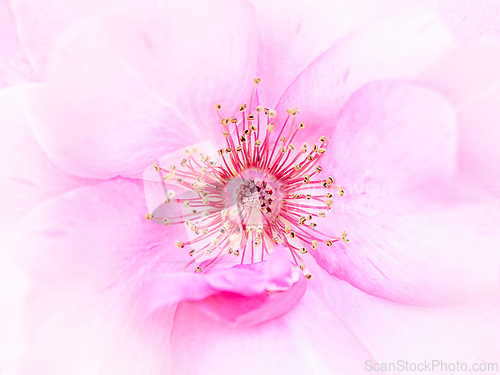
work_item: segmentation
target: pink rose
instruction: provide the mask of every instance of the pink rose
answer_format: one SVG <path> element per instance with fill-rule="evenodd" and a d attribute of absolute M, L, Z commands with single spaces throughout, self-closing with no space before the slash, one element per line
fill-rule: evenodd
<path fill-rule="evenodd" d="M 426 9 L 412 8 L 413 2 L 328 1 L 311 4 L 247 1 L 187 2 L 54 2 L 0 1 L 3 46 L 0 50 L 0 110 L 2 122 L 2 207 L 2 238 L 6 244 L 2 262 L 0 370 L 14 371 L 14 360 L 22 351 L 17 369 L 20 374 L 242 374 L 359 373 L 402 360 L 406 371 L 423 362 L 486 364 L 498 363 L 500 247 L 498 191 L 500 148 L 499 111 L 500 51 L 497 19 L 485 18 L 498 10 L 493 3 L 425 3 Z M 224 184 L 235 181 L 235 204 L 246 213 L 263 209 L 261 217 L 240 219 L 241 230 L 220 220 L 207 230 L 206 241 L 216 240 L 208 253 L 189 238 L 198 228 L 171 225 L 203 210 L 226 219 L 231 204 L 216 206 L 195 190 L 203 205 L 193 205 L 177 192 L 172 198 L 187 209 L 176 214 L 158 205 L 168 164 L 163 164 L 181 150 L 209 139 L 231 165 L 206 174 Z M 198 167 L 178 168 L 174 187 L 193 182 L 209 160 L 203 159 Z M 243 254 L 246 239 L 258 242 L 259 253 Z M 242 252 L 227 254 L 235 234 Z M 24 337 L 17 318 L 25 304 Z M 318 196 L 306 192 L 314 182 Z M 223 186 L 215 180 L 207 181 L 215 189 Z M 255 166 L 251 176 L 240 169 Z M 243 142 L 239 160 L 236 142 Z"/>

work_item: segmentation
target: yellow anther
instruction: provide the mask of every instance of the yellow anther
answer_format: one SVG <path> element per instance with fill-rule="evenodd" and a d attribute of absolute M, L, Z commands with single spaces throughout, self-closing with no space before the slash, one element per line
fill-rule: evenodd
<path fill-rule="evenodd" d="M 145 217 L 147 220 L 151 220 L 153 217 L 154 216 L 150 213 L 147 213 L 145 216 Z"/>
<path fill-rule="evenodd" d="M 334 182 L 334 178 L 331 176 L 330 175 L 327 179 L 327 180 L 329 184 L 333 184 Z"/>
<path fill-rule="evenodd" d="M 246 109 L 246 104 L 244 104 L 239 107 L 239 111 L 242 112 Z"/>
<path fill-rule="evenodd" d="M 284 146 L 283 145 L 280 149 L 280 150 L 282 153 L 286 153 L 286 147 Z"/>
<path fill-rule="evenodd" d="M 318 154 L 320 154 L 320 155 L 326 152 L 326 149 L 324 148 L 319 148 L 318 150 Z"/>
<path fill-rule="evenodd" d="M 268 123 L 267 130 L 270 132 L 274 131 L 275 128 L 274 123 L 270 123 L 269 125 Z"/>
<path fill-rule="evenodd" d="M 316 228 L 317 226 L 317 224 L 313 222 L 312 221 L 309 225 L 311 226 L 309 227 Z"/>
<path fill-rule="evenodd" d="M 168 218 L 164 218 L 163 221 L 164 225 L 167 226 L 169 225 L 169 219 Z"/>
<path fill-rule="evenodd" d="M 239 250 L 234 250 L 233 254 L 235 255 L 233 256 L 237 256 L 235 257 L 239 256 Z"/>
<path fill-rule="evenodd" d="M 276 235 L 275 237 L 274 235 L 273 240 L 275 243 L 278 243 L 279 239 Z"/>
<path fill-rule="evenodd" d="M 306 279 L 310 280 L 314 277 L 313 276 L 312 274 L 308 274 L 304 277 L 306 277 Z"/>
<path fill-rule="evenodd" d="M 321 166 L 317 166 L 316 169 L 317 172 L 320 173 L 322 172 L 322 167 Z"/>
<path fill-rule="evenodd" d="M 308 155 L 307 158 L 310 162 L 311 161 L 313 160 L 313 156 L 312 155 Z"/>
<path fill-rule="evenodd" d="M 239 145 L 236 149 L 237 153 L 241 152 L 242 151 L 242 147 L 240 146 Z"/>
<path fill-rule="evenodd" d="M 221 157 L 224 153 L 224 149 L 219 149 L 221 150 L 218 150 L 219 155 L 221 155 Z"/>
<path fill-rule="evenodd" d="M 327 181 L 326 180 L 322 182 L 322 186 L 325 188 L 327 188 L 329 185 Z"/>
<path fill-rule="evenodd" d="M 255 115 L 251 114 L 247 117 L 247 120 L 252 121 L 256 118 L 253 116 Z"/>
<path fill-rule="evenodd" d="M 254 82 L 255 84 L 259 84 L 261 81 L 261 79 L 259 78 L 254 78 Z"/>
<path fill-rule="evenodd" d="M 295 146 L 293 144 L 289 144 L 289 146 L 288 146 L 291 151 L 294 151 L 295 150 Z"/>
<path fill-rule="evenodd" d="M 224 137 L 229 137 L 230 135 L 231 134 L 227 131 L 225 131 L 222 133 Z"/>
<path fill-rule="evenodd" d="M 290 231 L 290 233 L 289 234 L 292 239 L 295 238 L 296 235 L 294 231 Z"/>
<path fill-rule="evenodd" d="M 298 170 L 301 169 L 301 164 L 295 164 L 294 168 L 296 169 L 294 170 Z"/>
<path fill-rule="evenodd" d="M 310 182 L 310 179 L 309 175 L 305 175 L 303 178 L 303 182 L 307 184 Z"/>
<path fill-rule="evenodd" d="M 328 193 L 324 196 L 327 198 L 331 198 L 334 196 L 330 193 Z"/>
<path fill-rule="evenodd" d="M 169 204 L 171 200 L 169 199 L 171 198 L 167 197 L 164 203 L 165 204 Z"/>
<path fill-rule="evenodd" d="M 326 245 L 329 247 L 333 245 L 333 241 L 329 239 L 326 241 Z"/>
<path fill-rule="evenodd" d="M 284 136 L 283 135 L 280 139 L 281 142 L 285 142 L 285 140 L 286 140 Z"/>
<path fill-rule="evenodd" d="M 155 171 L 155 172 L 159 173 L 160 169 L 160 167 L 155 163 L 157 162 L 153 163 L 153 167 Z"/>
<path fill-rule="evenodd" d="M 301 148 L 303 152 L 306 152 L 308 148 L 308 144 L 307 143 L 303 143 Z"/>
<path fill-rule="evenodd" d="M 275 118 L 276 116 L 276 111 L 274 110 L 270 110 L 269 113 L 269 117 L 271 118 Z"/>
<path fill-rule="evenodd" d="M 308 220 L 312 220 L 313 218 L 313 217 L 310 213 L 307 218 Z"/>
<path fill-rule="evenodd" d="M 340 187 L 338 191 L 338 195 L 341 196 L 343 196 L 345 194 L 345 190 L 344 192 L 343 188 Z"/>
<path fill-rule="evenodd" d="M 301 122 L 298 127 L 300 129 L 304 129 L 305 127 L 305 123 L 303 122 Z"/>
<path fill-rule="evenodd" d="M 306 197 L 307 200 L 310 200 L 312 198 L 311 194 L 307 194 Z"/>
<path fill-rule="evenodd" d="M 319 139 L 320 143 L 324 143 L 326 141 L 326 137 L 325 136 L 321 136 Z"/>
<path fill-rule="evenodd" d="M 227 118 L 223 118 L 222 120 L 221 118 L 221 123 L 223 126 L 227 126 L 229 122 L 229 119 Z"/>
<path fill-rule="evenodd" d="M 192 256 L 195 254 L 196 250 L 195 249 L 191 249 L 189 252 L 189 255 Z"/>
<path fill-rule="evenodd" d="M 227 153 L 231 153 L 232 149 L 233 148 L 229 147 L 225 149 L 226 154 Z"/>
<path fill-rule="evenodd" d="M 176 178 L 179 183 L 182 183 L 183 181 L 184 180 L 180 177 L 178 177 Z"/>
<path fill-rule="evenodd" d="M 318 241 L 314 240 L 312 242 L 312 249 L 317 249 L 318 245 Z"/>
<path fill-rule="evenodd" d="M 342 241 L 347 243 L 350 242 L 350 241 L 351 240 L 347 239 L 347 235 L 345 231 L 343 232 L 341 237 Z"/>
<path fill-rule="evenodd" d="M 255 145 L 255 147 L 260 147 L 262 143 L 260 140 L 256 140 Z"/>
<path fill-rule="evenodd" d="M 291 231 L 291 229 L 289 225 L 285 225 L 285 228 L 284 226 L 285 233 L 289 234 Z"/>
<path fill-rule="evenodd" d="M 256 112 L 260 112 L 264 109 L 260 106 L 257 106 L 256 108 Z"/>
<path fill-rule="evenodd" d="M 216 103 L 215 106 L 216 110 L 220 110 L 221 108 L 221 104 L 220 103 Z"/>
<path fill-rule="evenodd" d="M 184 248 L 185 245 L 184 242 L 178 241 L 176 241 L 175 244 L 178 248 Z"/>
<path fill-rule="evenodd" d="M 201 267 L 197 266 L 195 272 L 198 273 L 202 273 L 202 271 L 203 271 Z"/>
<path fill-rule="evenodd" d="M 233 249 L 231 248 L 230 247 L 227 251 L 228 254 L 232 254 L 233 253 Z"/>
<path fill-rule="evenodd" d="M 246 139 L 243 135 L 240 137 L 240 141 L 243 143 L 247 142 L 246 141 Z"/>
<path fill-rule="evenodd" d="M 257 126 L 256 128 L 255 124 L 253 124 L 250 126 L 250 130 L 254 132 L 258 131 L 257 130 Z"/>
<path fill-rule="evenodd" d="M 230 121 L 232 122 L 230 123 L 237 123 L 237 119 L 234 117 L 233 118 L 232 117 Z"/>
<path fill-rule="evenodd" d="M 326 217 L 326 214 L 323 212 L 318 212 L 318 217 L 322 217 L 322 218 Z"/>
<path fill-rule="evenodd" d="M 305 254 L 309 251 L 304 247 L 303 246 L 300 250 L 300 251 L 301 254 Z"/>

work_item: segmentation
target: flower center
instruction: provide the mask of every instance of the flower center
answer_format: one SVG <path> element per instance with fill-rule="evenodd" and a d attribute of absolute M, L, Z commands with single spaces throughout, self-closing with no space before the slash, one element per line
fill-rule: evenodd
<path fill-rule="evenodd" d="M 310 250 L 316 250 L 321 242 L 329 246 L 338 241 L 349 242 L 344 231 L 339 237 L 329 234 L 329 228 L 321 228 L 318 223 L 332 207 L 333 191 L 342 197 L 344 190 L 339 186 L 334 186 L 334 177 L 318 178 L 323 169 L 318 163 L 326 151 L 329 139 L 320 136 L 319 143 L 310 147 L 306 142 L 297 148 L 293 143 L 300 131 L 305 128 L 305 123 L 296 124 L 297 109 L 290 109 L 282 125 L 275 121 L 276 112 L 259 106 L 253 107 L 253 93 L 248 107 L 244 104 L 239 107 L 239 117 L 221 117 L 221 104 L 216 104 L 226 143 L 224 147 L 212 154 L 202 145 L 186 149 L 182 158 L 174 154 L 155 161 L 145 172 L 145 188 L 147 197 L 162 196 L 162 204 L 153 207 L 152 213 L 147 213 L 146 218 L 163 225 L 186 225 L 188 239 L 176 241 L 177 248 L 189 248 L 189 255 L 193 257 L 184 269 L 194 265 L 195 271 L 199 272 L 228 257 L 242 264 L 265 260 L 276 244 L 283 244 L 289 249 L 294 262 L 310 278 L 303 256 Z M 172 158 L 179 163 L 169 166 Z M 277 137 L 272 136 L 279 129 Z"/>

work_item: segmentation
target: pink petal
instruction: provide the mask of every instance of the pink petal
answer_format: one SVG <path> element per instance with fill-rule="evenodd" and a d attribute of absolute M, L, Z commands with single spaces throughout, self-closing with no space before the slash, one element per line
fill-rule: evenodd
<path fill-rule="evenodd" d="M 222 113 L 229 115 L 249 98 L 255 67 L 255 47 L 251 13 L 237 2 L 223 12 L 217 3 L 188 12 L 182 6 L 189 8 L 189 4 L 184 2 L 175 9 L 176 16 L 172 18 L 167 8 L 164 15 L 147 18 L 128 15 L 111 15 L 94 20 L 74 32 L 58 49 L 52 65 L 48 84 L 32 95 L 31 104 L 35 116 L 34 127 L 38 139 L 57 166 L 66 172 L 80 176 L 106 178 L 118 175 L 138 177 L 149 163 L 172 150 L 207 139 L 221 137 L 221 126 L 214 107 L 217 101 L 224 105 Z M 244 20 L 228 23 L 225 19 Z"/>
<path fill-rule="evenodd" d="M 500 72 L 498 68 L 500 64 L 500 44 L 476 44 L 462 47 L 451 52 L 440 62 L 423 73 L 419 78 L 420 82 L 446 95 L 450 100 L 455 108 L 459 125 L 459 148 L 458 161 L 459 169 L 468 180 L 478 185 L 500 185 L 500 124 L 498 120 L 500 116 Z"/>
<path fill-rule="evenodd" d="M 34 73 L 19 37 L 17 28 L 16 19 L 11 4 L 11 0 L 0 0 L 0 88 L 18 83 L 32 81 L 36 80 Z"/>
<path fill-rule="evenodd" d="M 208 318 L 191 304 L 180 304 L 175 317 L 171 339 L 172 343 L 173 374 L 240 374 L 245 375 L 264 374 L 301 374 L 313 372 L 319 374 L 344 373 L 342 374 L 357 373 L 365 360 L 374 358 L 364 346 L 325 304 L 324 286 L 314 280 L 307 281 L 307 291 L 304 297 L 296 307 L 283 316 L 249 328 L 234 326 Z"/>
<path fill-rule="evenodd" d="M 199 302 L 195 303 L 195 306 L 209 316 L 217 320 L 221 320 L 234 326 L 247 327 L 254 326 L 277 318 L 290 312 L 302 299 L 306 290 L 306 280 L 304 276 L 300 275 L 299 280 L 286 290 L 269 293 L 264 293 L 247 296 L 241 294 L 226 292 L 215 294 Z"/>
<path fill-rule="evenodd" d="M 145 320 L 134 318 L 140 289 L 147 278 L 181 269 L 188 256 L 172 245 L 177 233 L 174 228 L 159 227 L 144 219 L 146 208 L 143 198 L 142 181 L 115 179 L 95 186 L 82 188 L 41 204 L 30 213 L 19 230 L 17 247 L 32 272 L 32 289 L 27 308 L 28 351 L 22 361 L 22 374 L 85 374 L 91 372 L 102 374 L 163 374 L 169 365 L 169 330 L 173 309 L 165 309 Z"/>
<path fill-rule="evenodd" d="M 210 272 L 206 274 L 176 274 L 162 275 L 149 279 L 141 290 L 141 300 L 139 304 L 144 316 L 151 314 L 164 307 L 170 306 L 182 301 L 192 301 L 196 307 L 212 318 L 224 321 L 233 325 L 244 326 L 256 325 L 284 314 L 291 310 L 302 298 L 306 290 L 306 279 L 291 262 L 290 256 L 284 249 L 276 248 L 269 260 L 245 265 L 239 265 Z"/>
<path fill-rule="evenodd" d="M 361 197 L 366 194 L 367 184 L 376 184 L 396 195 L 402 194 L 433 179 L 450 177 L 454 174 L 456 167 L 457 133 L 456 118 L 452 107 L 446 99 L 434 91 L 404 81 L 383 81 L 366 85 L 353 94 L 342 110 L 337 126 L 322 162 L 340 185 L 346 187 L 349 194 L 354 194 Z M 376 195 L 370 193 L 368 199 Z"/>
<path fill-rule="evenodd" d="M 500 41 L 500 24 L 498 20 L 500 16 L 500 3 L 495 0 L 441 0 L 437 2 L 437 10 L 446 23 L 451 29 L 455 37 L 459 42 L 464 44 L 482 39 L 490 39 Z"/>
<path fill-rule="evenodd" d="M 497 244 L 499 240 L 500 209 L 493 201 L 484 200 L 472 189 L 462 191 L 461 186 L 453 185 L 455 138 L 455 120 L 450 105 L 441 96 L 427 89 L 403 82 L 381 82 L 365 86 L 354 94 L 343 109 L 325 161 L 327 168 L 340 186 L 346 186 L 346 195 L 336 199 L 327 225 L 330 232 L 347 232 L 350 244 L 338 243 L 331 247 L 321 246 L 313 255 L 327 271 L 369 294 L 395 301 L 418 305 L 447 304 L 489 298 L 500 293 L 500 252 Z"/>
<path fill-rule="evenodd" d="M 74 25 L 80 23 L 87 18 L 95 16 L 112 11 L 128 11 L 141 14 L 154 11 L 157 9 L 155 0 L 89 0 L 85 1 L 43 0 L 32 1 L 28 0 L 10 0 L 18 22 L 18 27 L 22 43 L 37 73 L 43 80 L 46 76 L 49 53 L 56 41 L 60 38 Z"/>
<path fill-rule="evenodd" d="M 233 293 L 248 297 L 264 293 L 267 285 L 265 275 L 253 267 L 234 266 L 228 269 L 220 270 L 207 274 L 206 278 L 208 283 L 214 290 Z M 286 269 L 290 272 L 290 261 Z"/>
<path fill-rule="evenodd" d="M 325 301 L 330 307 L 365 345 L 370 350 L 378 364 L 403 362 L 402 366 L 411 366 L 410 363 L 430 363 L 428 372 L 450 371 L 449 363 L 466 363 L 471 373 L 473 364 L 498 363 L 500 356 L 500 349 L 497 343 L 500 330 L 500 299 L 446 307 L 418 307 L 398 304 L 368 295 L 342 281 L 328 277 L 319 272 L 315 272 L 315 277 L 320 278 L 328 292 Z M 363 369 L 374 371 L 373 362 L 367 363 L 368 358 L 361 363 Z M 403 367 L 401 371 L 414 372 L 410 367 Z M 490 373 L 496 373 L 495 369 L 490 367 Z M 441 370 L 441 363 L 448 365 Z M 418 372 L 424 372 L 423 364 Z M 436 366 L 432 369 L 432 360 Z"/>
<path fill-rule="evenodd" d="M 414 9 L 381 17 L 336 44 L 316 60 L 298 77 L 281 98 L 277 107 L 278 115 L 288 108 L 298 107 L 299 111 L 300 121 L 305 121 L 306 127 L 301 135 L 308 137 L 310 142 L 317 142 L 318 137 L 330 135 L 337 123 L 339 114 L 345 103 L 354 92 L 367 83 L 379 80 L 397 78 L 413 78 L 426 67 L 441 58 L 451 46 L 451 36 L 435 15 Z"/>
<path fill-rule="evenodd" d="M 251 0 L 258 12 L 258 28 L 260 36 L 258 63 L 258 74 L 263 80 L 263 84 L 259 86 L 259 94 L 262 104 L 270 108 L 274 107 L 283 93 L 299 74 L 320 55 L 334 45 L 373 19 L 385 13 L 392 12 L 398 9 L 425 5 L 426 1 L 383 1 L 347 0 L 337 1 L 320 0 L 304 2 L 286 2 L 279 0 Z"/>
<path fill-rule="evenodd" d="M 24 101 L 26 92 L 34 88 L 30 85 L 22 85 L 0 90 L 0 150 L 0 205 L 3 209 L 4 214 L 0 218 L 1 232 L 11 235 L 12 231 L 28 211 L 38 204 L 48 199 L 65 193 L 76 188 L 100 182 L 99 180 L 92 180 L 74 177 L 70 176 L 56 168 L 36 141 L 29 126 Z"/>

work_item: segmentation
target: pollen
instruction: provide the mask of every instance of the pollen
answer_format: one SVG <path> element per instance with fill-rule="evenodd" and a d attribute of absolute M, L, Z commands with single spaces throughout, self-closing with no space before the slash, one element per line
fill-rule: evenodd
<path fill-rule="evenodd" d="M 342 187 L 334 185 L 334 175 L 317 179 L 323 168 L 318 164 L 328 150 L 329 138 L 321 135 L 318 146 L 300 142 L 300 130 L 305 128 L 305 122 L 295 123 L 300 116 L 297 108 L 287 110 L 282 118 L 275 110 L 255 104 L 257 85 L 262 81 L 256 77 L 249 103 L 227 110 L 226 116 L 238 113 L 237 117 L 223 117 L 222 103 L 215 104 L 215 109 L 219 117 L 223 143 L 216 148 L 215 155 L 201 151 L 199 146 L 186 149 L 174 165 L 162 165 L 161 159 L 154 162 L 151 167 L 164 194 L 163 203 L 154 211 L 146 214 L 146 219 L 165 226 L 185 225 L 187 238 L 174 242 L 179 249 L 189 248 L 185 255 L 192 257 L 183 268 L 199 273 L 226 259 L 243 264 L 266 260 L 277 244 L 282 244 L 289 250 L 291 259 L 302 271 L 308 280 L 313 276 L 307 271 L 306 262 L 310 252 L 325 251 L 339 241 L 346 243 L 350 242 L 345 231 L 338 235 L 330 233 L 336 229 L 324 222 L 327 213 L 333 206 L 335 191 L 340 198 L 346 193 Z M 292 142 L 302 146 L 296 148 Z"/>

